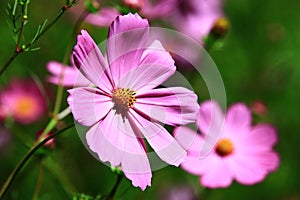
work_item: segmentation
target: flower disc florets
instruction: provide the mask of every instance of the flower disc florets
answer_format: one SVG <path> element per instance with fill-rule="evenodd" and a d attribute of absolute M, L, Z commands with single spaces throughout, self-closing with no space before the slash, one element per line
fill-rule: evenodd
<path fill-rule="evenodd" d="M 229 155 L 233 152 L 234 148 L 233 143 L 228 139 L 224 138 L 222 139 L 217 143 L 216 148 L 215 150 L 218 155 L 222 157 Z"/>
<path fill-rule="evenodd" d="M 121 88 L 114 91 L 112 96 L 112 100 L 115 104 L 115 108 L 118 110 L 122 111 L 126 111 L 131 107 L 133 106 L 135 101 L 136 101 L 135 96 L 136 92 L 127 88 Z"/>

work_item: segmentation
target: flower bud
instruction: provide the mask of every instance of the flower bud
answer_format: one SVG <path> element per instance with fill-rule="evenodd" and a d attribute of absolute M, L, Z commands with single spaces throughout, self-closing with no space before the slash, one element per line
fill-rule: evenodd
<path fill-rule="evenodd" d="M 229 29 L 229 21 L 225 18 L 223 17 L 221 17 L 217 19 L 212 27 L 212 30 L 211 28 L 210 34 L 211 34 L 217 38 L 223 38 L 225 36 Z"/>
<path fill-rule="evenodd" d="M 53 138 L 51 139 L 44 144 L 43 146 L 50 149 L 54 149 L 56 140 L 54 139 L 56 138 Z M 40 140 L 41 141 L 50 136 L 54 133 L 52 132 L 48 133 L 47 135 L 42 138 L 41 137 L 41 136 L 43 132 L 44 131 L 39 131 L 37 134 L 36 141 Z"/>

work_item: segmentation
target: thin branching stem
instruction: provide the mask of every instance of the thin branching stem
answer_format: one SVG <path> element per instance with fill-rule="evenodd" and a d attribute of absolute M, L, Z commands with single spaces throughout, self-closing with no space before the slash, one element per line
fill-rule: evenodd
<path fill-rule="evenodd" d="M 55 19 L 48 24 L 33 40 L 25 45 L 21 46 L 21 47 L 16 49 L 16 50 L 6 63 L 3 66 L 0 70 L 0 76 L 4 73 L 17 56 L 19 54 L 27 50 L 42 36 L 60 19 L 64 12 L 70 8 L 69 6 L 65 5 L 64 5 L 59 12 Z M 22 17 L 24 18 L 23 15 Z M 22 25 L 21 28 L 22 30 Z M 19 38 L 20 40 L 20 35 Z M 22 21 L 23 23 L 23 20 Z"/>

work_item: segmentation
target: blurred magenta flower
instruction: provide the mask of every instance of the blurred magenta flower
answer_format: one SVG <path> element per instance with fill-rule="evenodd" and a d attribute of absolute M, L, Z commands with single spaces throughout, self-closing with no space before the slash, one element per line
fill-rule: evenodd
<path fill-rule="evenodd" d="M 177 4 L 177 0 L 157 0 L 153 2 L 154 1 L 144 0 L 124 0 L 123 2 L 126 6 L 130 8 L 137 9 L 142 16 L 144 16 L 149 19 L 153 19 L 164 18 L 170 15 L 175 9 Z M 106 27 L 110 25 L 113 20 L 118 16 L 121 15 L 120 11 L 115 8 L 111 7 L 100 7 L 99 11 L 95 13 L 92 13 L 88 14 L 85 20 L 86 22 L 96 26 L 102 27 Z"/>
<path fill-rule="evenodd" d="M 88 86 L 92 84 L 88 79 L 86 79 L 74 65 L 70 66 L 65 65 L 61 63 L 55 61 L 52 61 L 48 62 L 46 67 L 49 72 L 53 74 L 52 75 L 47 77 L 47 81 L 57 85 L 60 83 L 64 86 L 67 87 L 75 87 Z M 64 76 L 61 78 L 62 74 Z"/>
<path fill-rule="evenodd" d="M 147 20 L 143 19 L 138 15 L 129 14 L 117 17 L 110 27 L 108 39 L 106 45 L 107 61 L 88 33 L 84 29 L 78 37 L 77 44 L 74 48 L 73 55 L 74 65 L 98 88 L 85 87 L 68 90 L 70 94 L 68 101 L 71 110 L 76 121 L 85 126 L 91 126 L 86 135 L 87 143 L 90 149 L 97 154 L 101 161 L 110 163 L 113 167 L 120 166 L 126 177 L 131 180 L 134 186 L 139 186 L 142 190 L 151 185 L 152 174 L 147 154 L 147 149 L 144 137 L 160 158 L 167 163 L 178 166 L 185 158 L 186 152 L 167 131 L 161 124 L 176 125 L 192 123 L 196 121 L 199 107 L 196 94 L 190 90 L 180 87 L 154 89 L 170 77 L 176 70 L 173 60 L 168 52 L 164 49 L 159 41 L 148 43 L 149 25 Z"/>
<path fill-rule="evenodd" d="M 104 8 L 100 8 L 100 10 L 96 13 L 92 13 L 88 14 L 85 20 L 86 22 L 91 24 L 95 26 L 104 27 L 108 27 L 116 17 L 120 15 L 120 12 L 116 9 L 112 7 L 102 7 Z"/>
<path fill-rule="evenodd" d="M 5 118 L 9 117 L 22 124 L 29 124 L 39 120 L 45 115 L 47 110 L 45 98 L 41 90 L 37 84 L 31 79 L 16 79 L 12 80 L 10 84 L 0 92 L 0 106 L 3 114 Z"/>
<path fill-rule="evenodd" d="M 179 31 L 183 33 L 188 35 L 197 41 L 201 43 L 203 42 L 204 37 L 208 35 L 211 29 L 218 18 L 224 16 L 222 9 L 222 0 L 201 0 L 197 1 L 193 0 L 177 0 L 177 5 L 175 10 L 169 18 L 174 27 Z"/>
<path fill-rule="evenodd" d="M 233 179 L 242 184 L 249 185 L 263 181 L 266 177 L 268 173 L 275 171 L 278 167 L 280 162 L 279 155 L 271 149 L 277 141 L 277 135 L 275 130 L 270 124 L 259 124 L 251 127 L 252 119 L 250 109 L 241 103 L 237 103 L 231 106 L 228 110 L 226 116 L 224 116 L 218 104 L 213 101 L 206 101 L 199 106 L 201 106 L 198 124 L 200 130 L 204 135 L 199 135 L 192 130 L 186 127 L 179 127 L 174 130 L 175 138 L 187 149 L 188 153 L 186 161 L 182 163 L 181 167 L 190 173 L 201 176 L 200 181 L 203 186 L 211 188 L 228 187 L 232 183 Z M 221 126 L 224 120 L 221 136 L 214 148 L 204 159 L 200 159 L 199 153 L 204 142 L 204 136 L 207 135 L 208 131 Z M 190 146 L 186 143 L 185 138 L 190 138 L 195 135 L 195 139 Z M 212 111 L 216 112 L 212 115 Z"/>
<path fill-rule="evenodd" d="M 144 0 L 139 4 L 141 5 L 140 10 L 141 15 L 142 15 L 149 19 L 157 19 L 159 18 L 164 19 L 167 17 L 176 9 L 178 4 L 177 3 L 178 0 L 158 0 L 154 1 L 148 0 Z"/>

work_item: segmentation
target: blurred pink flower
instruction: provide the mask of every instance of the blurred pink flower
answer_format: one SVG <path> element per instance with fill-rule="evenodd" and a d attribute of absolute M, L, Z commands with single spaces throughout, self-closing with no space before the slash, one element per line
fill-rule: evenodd
<path fill-rule="evenodd" d="M 279 155 L 271 149 L 277 141 L 277 135 L 275 130 L 271 125 L 265 124 L 259 124 L 251 127 L 251 111 L 243 103 L 238 103 L 231 106 L 228 110 L 226 116 L 224 116 L 218 104 L 212 101 L 206 101 L 200 105 L 201 107 L 199 117 L 198 125 L 201 131 L 205 135 L 199 135 L 192 130 L 186 127 L 180 127 L 174 130 L 175 138 L 187 149 L 188 153 L 186 161 L 182 163 L 181 167 L 190 173 L 201 176 L 200 181 L 203 186 L 211 188 L 227 187 L 231 185 L 233 179 L 242 184 L 249 185 L 263 181 L 266 177 L 268 173 L 275 171 L 278 167 L 280 162 Z M 203 159 L 199 159 L 199 153 L 204 142 L 204 136 L 215 127 L 221 127 L 224 118 L 225 120 L 221 135 L 212 152 Z M 190 138 L 195 135 L 195 139 L 191 145 L 187 145 L 185 138 Z M 215 112 L 212 120 L 212 111 Z"/>
<path fill-rule="evenodd" d="M 203 42 L 204 37 L 208 35 L 210 31 L 216 20 L 224 15 L 222 9 L 222 0 L 201 0 L 197 1 L 193 0 L 177 0 L 177 5 L 175 10 L 169 18 L 174 27 L 179 31 L 190 36 L 197 41 L 201 43 Z"/>
<path fill-rule="evenodd" d="M 160 158 L 167 163 L 178 166 L 185 158 L 186 152 L 167 131 L 161 124 L 175 125 L 192 123 L 196 120 L 199 107 L 196 94 L 184 88 L 179 87 L 154 89 L 170 77 L 176 70 L 173 60 L 168 52 L 164 49 L 159 41 L 148 43 L 149 26 L 147 20 L 143 19 L 138 15 L 129 14 L 117 17 L 110 27 L 106 49 L 107 53 L 107 61 L 104 57 L 88 33 L 83 30 L 79 36 L 73 52 L 74 63 L 80 70 L 97 88 L 86 87 L 69 90 L 68 103 L 76 121 L 85 126 L 91 126 L 86 135 L 86 139 L 90 149 L 97 154 L 101 161 L 110 163 L 113 167 L 120 166 L 126 177 L 131 180 L 134 186 L 139 186 L 142 190 L 151 185 L 152 174 L 147 154 L 147 149 L 144 137 Z"/>
<path fill-rule="evenodd" d="M 158 0 L 154 1 L 148 0 L 143 0 L 143 3 L 139 3 L 142 5 L 140 9 L 140 11 L 141 15 L 142 15 L 149 19 L 155 19 L 159 18 L 164 19 L 170 15 L 177 7 L 177 1 L 179 0 Z"/>
<path fill-rule="evenodd" d="M 144 16 L 149 19 L 166 18 L 164 17 L 169 16 L 176 7 L 177 0 L 156 0 L 155 2 L 147 0 L 124 0 L 123 3 L 130 8 L 137 9 L 142 16 Z M 120 11 L 112 7 L 100 7 L 99 11 L 96 13 L 89 13 L 85 20 L 86 22 L 96 26 L 102 27 L 106 27 L 110 25 L 113 20 L 118 16 L 121 15 Z"/>
<path fill-rule="evenodd" d="M 54 61 L 50 61 L 47 65 L 47 70 L 53 75 L 47 77 L 47 81 L 57 85 L 61 82 L 62 85 L 66 87 L 75 87 L 88 86 L 92 84 L 89 80 L 85 78 L 75 66 L 66 66 L 61 63 Z M 62 80 L 59 79 L 62 74 L 63 76 Z"/>
<path fill-rule="evenodd" d="M 88 15 L 85 20 L 86 22 L 96 26 L 103 27 L 108 27 L 113 21 L 116 17 L 120 15 L 120 13 L 117 9 L 110 7 L 101 7 L 99 11 L 96 13 L 92 13 L 88 14 Z"/>
<path fill-rule="evenodd" d="M 15 79 L 4 89 L 0 93 L 0 106 L 3 114 L 5 118 L 10 117 L 16 121 L 22 124 L 29 124 L 39 120 L 43 116 L 46 114 L 46 101 L 41 90 L 35 82 L 31 79 Z"/>

